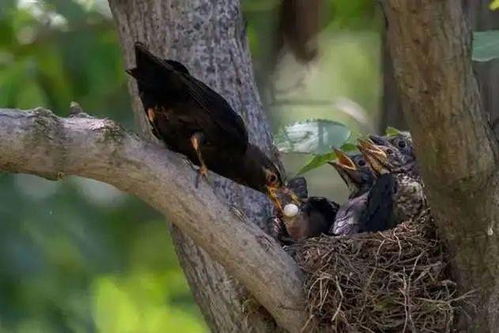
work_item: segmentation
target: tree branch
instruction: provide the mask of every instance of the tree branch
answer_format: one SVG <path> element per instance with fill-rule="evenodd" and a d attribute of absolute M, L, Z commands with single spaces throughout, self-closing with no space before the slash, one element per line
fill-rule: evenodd
<path fill-rule="evenodd" d="M 0 109 L 0 171 L 35 174 L 53 180 L 59 179 L 67 175 L 76 175 L 103 181 L 140 198 L 158 210 L 203 248 L 249 290 L 254 297 L 271 313 L 279 325 L 293 332 L 299 331 L 305 322 L 304 301 L 301 272 L 292 258 L 287 255 L 276 242 L 257 227 L 230 211 L 226 204 L 216 197 L 212 189 L 204 182 L 194 189 L 195 173 L 181 156 L 127 132 L 114 122 L 109 120 L 75 116 L 68 118 L 57 117 L 50 111 L 39 108 L 34 110 L 24 111 L 9 109 Z"/>

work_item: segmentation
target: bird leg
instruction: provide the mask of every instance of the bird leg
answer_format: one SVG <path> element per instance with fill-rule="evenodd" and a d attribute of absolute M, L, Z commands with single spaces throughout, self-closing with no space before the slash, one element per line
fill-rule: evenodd
<path fill-rule="evenodd" d="M 202 156 L 200 149 L 200 144 L 201 146 L 202 141 L 204 141 L 204 134 L 201 132 L 195 132 L 191 137 L 191 143 L 196 153 L 200 166 L 196 180 L 195 186 L 198 187 L 200 178 L 203 177 L 208 181 L 208 168 L 207 168 Z"/>

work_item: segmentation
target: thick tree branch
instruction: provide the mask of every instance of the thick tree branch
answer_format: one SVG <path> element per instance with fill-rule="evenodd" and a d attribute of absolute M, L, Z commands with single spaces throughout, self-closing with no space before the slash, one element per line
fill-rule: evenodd
<path fill-rule="evenodd" d="M 436 218 L 440 233 L 447 242 L 451 260 L 453 273 L 463 291 L 478 290 L 477 308 L 468 308 L 469 315 L 466 331 L 496 331 L 499 326 L 499 246 L 499 184 L 497 170 L 497 143 L 481 109 L 480 95 L 472 69 L 471 56 L 471 31 L 463 11 L 462 2 L 453 0 L 382 0 L 388 23 L 388 42 L 394 64 L 395 76 L 400 89 L 403 108 L 413 137 L 422 174 L 432 211 Z"/>
<path fill-rule="evenodd" d="M 304 302 L 301 274 L 295 262 L 280 247 L 277 243 L 256 226 L 230 211 L 226 204 L 216 197 L 212 189 L 203 181 L 198 188 L 194 188 L 195 173 L 180 155 L 168 151 L 155 144 L 144 141 L 134 134 L 128 133 L 112 121 L 85 117 L 59 118 L 49 111 L 42 109 L 27 111 L 0 109 L 0 169 L 4 171 L 35 174 L 50 179 L 59 179 L 67 175 L 76 175 L 95 179 L 111 184 L 124 191 L 137 196 L 164 214 L 173 223 L 200 245 L 216 260 L 222 264 L 233 277 L 240 281 L 271 314 L 280 325 L 290 331 L 299 331 L 305 321 Z"/>

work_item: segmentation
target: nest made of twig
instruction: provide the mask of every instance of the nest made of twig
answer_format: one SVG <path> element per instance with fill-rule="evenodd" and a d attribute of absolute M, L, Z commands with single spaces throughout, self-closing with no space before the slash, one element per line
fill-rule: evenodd
<path fill-rule="evenodd" d="M 307 309 L 310 315 L 310 319 L 304 331 L 337 332 L 442 332 L 451 331 L 456 311 L 462 298 L 458 297 L 455 283 L 449 279 L 448 271 L 441 242 L 437 238 L 433 221 L 429 213 L 425 212 L 417 220 L 404 223 L 391 230 L 377 233 L 361 234 L 348 237 L 337 237 L 323 236 L 309 239 L 293 246 L 296 259 L 306 274 L 305 288 L 307 299 Z"/>

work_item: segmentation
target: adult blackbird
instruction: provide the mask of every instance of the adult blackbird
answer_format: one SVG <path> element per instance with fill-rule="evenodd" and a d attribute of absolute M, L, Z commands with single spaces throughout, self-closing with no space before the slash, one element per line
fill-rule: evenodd
<path fill-rule="evenodd" d="M 423 189 L 423 185 L 418 177 L 413 177 L 411 169 L 408 170 L 408 164 L 409 157 L 395 147 L 391 144 L 386 142 L 382 145 L 377 145 L 371 141 L 363 140 L 359 140 L 358 148 L 363 154 L 378 178 L 383 176 L 389 175 L 394 179 L 392 191 L 393 209 L 393 214 L 389 226 L 394 226 L 402 222 L 415 218 L 427 207 L 426 198 Z"/>
<path fill-rule="evenodd" d="M 347 155 L 341 151 L 337 150 L 336 153 L 338 159 L 332 163 L 350 188 L 350 193 L 349 200 L 343 205 L 339 209 L 336 215 L 335 220 L 329 231 L 330 234 L 337 235 L 350 235 L 361 232 L 366 232 L 381 231 L 388 228 L 387 223 L 391 215 L 393 202 L 391 199 L 394 179 L 389 175 L 380 177 L 375 179 L 373 172 L 360 153 L 352 156 Z"/>
<path fill-rule="evenodd" d="M 148 51 L 142 43 L 135 43 L 136 67 L 126 71 L 137 81 L 140 97 L 148 120 L 156 137 L 164 142 L 167 148 L 184 155 L 194 164 L 200 166 L 197 184 L 200 175 L 206 177 L 208 169 L 220 175 L 269 195 L 279 206 L 274 193 L 284 185 L 278 168 L 258 147 L 248 142 L 248 134 L 242 119 L 222 96 L 190 74 L 186 67 L 177 61 L 160 59 Z"/>

